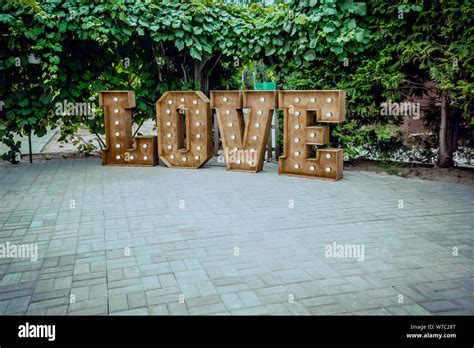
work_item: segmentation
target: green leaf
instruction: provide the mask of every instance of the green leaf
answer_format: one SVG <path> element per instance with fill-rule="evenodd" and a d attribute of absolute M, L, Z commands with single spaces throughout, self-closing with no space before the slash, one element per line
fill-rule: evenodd
<path fill-rule="evenodd" d="M 15 19 L 14 17 L 8 14 L 0 14 L 0 22 L 5 23 L 11 24 L 10 25 L 14 23 Z"/>
<path fill-rule="evenodd" d="M 7 58 L 5 62 L 5 66 L 8 68 L 12 66 L 16 63 L 16 57 L 11 56 Z"/>
<path fill-rule="evenodd" d="M 331 48 L 330 46 L 330 51 L 334 52 L 337 55 L 343 52 L 344 50 L 343 51 L 343 46 L 332 46 Z"/>
<path fill-rule="evenodd" d="M 349 30 L 351 30 L 355 28 L 356 28 L 357 25 L 355 20 L 354 19 L 350 19 L 346 25 Z"/>
<path fill-rule="evenodd" d="M 306 52 L 305 53 L 303 57 L 306 61 L 311 61 L 316 59 L 316 55 L 314 50 L 309 50 Z"/>
<path fill-rule="evenodd" d="M 202 59 L 201 53 L 193 47 L 190 48 L 190 53 L 191 57 L 195 59 L 200 60 Z"/>
<path fill-rule="evenodd" d="M 276 49 L 275 47 L 266 47 L 265 50 L 265 55 L 268 56 L 273 55 L 275 53 Z"/>
<path fill-rule="evenodd" d="M 357 42 L 363 42 L 364 38 L 364 30 L 362 29 L 360 30 L 358 30 L 355 35 L 355 38 Z"/>
<path fill-rule="evenodd" d="M 28 98 L 26 98 L 18 102 L 18 105 L 22 107 L 26 107 L 30 105 L 30 102 Z"/>
<path fill-rule="evenodd" d="M 145 20 L 140 18 L 138 21 L 139 24 L 144 27 L 149 27 L 149 23 Z"/>
<path fill-rule="evenodd" d="M 278 46 L 282 46 L 284 42 L 283 41 L 281 38 L 275 37 L 273 40 L 273 44 Z"/>
<path fill-rule="evenodd" d="M 356 2 L 354 3 L 353 4 L 354 12 L 358 15 L 362 16 L 366 16 L 367 14 L 367 6 L 365 2 Z"/>
<path fill-rule="evenodd" d="M 184 42 L 183 40 L 179 40 L 179 39 L 175 41 L 175 45 L 178 49 L 180 52 L 184 47 Z"/>
<path fill-rule="evenodd" d="M 332 32 L 336 29 L 334 27 L 330 26 L 324 26 L 323 28 L 323 32 L 328 33 Z"/>
<path fill-rule="evenodd" d="M 64 21 L 60 23 L 59 28 L 59 32 L 62 33 L 66 32 L 68 24 L 66 24 L 68 23 Z"/>

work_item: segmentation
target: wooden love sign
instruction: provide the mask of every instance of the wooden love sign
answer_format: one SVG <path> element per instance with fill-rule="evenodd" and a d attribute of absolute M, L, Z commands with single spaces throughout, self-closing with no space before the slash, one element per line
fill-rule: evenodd
<path fill-rule="evenodd" d="M 323 146 L 329 142 L 330 130 L 328 126 L 322 126 L 317 123 L 338 123 L 345 120 L 345 91 L 279 91 L 279 105 L 284 111 L 284 154 L 279 159 L 279 173 L 283 174 L 339 180 L 343 174 L 343 150 L 327 148 L 320 149 L 316 146 Z"/>
<path fill-rule="evenodd" d="M 131 132 L 132 128 L 131 108 L 135 107 L 135 94 L 130 91 L 108 91 L 99 93 L 99 102 L 105 111 L 106 148 L 103 152 L 103 164 L 124 165 L 157 165 L 158 157 L 170 168 L 201 168 L 212 156 L 212 129 L 211 108 L 215 110 L 219 128 L 221 134 L 227 170 L 257 172 L 263 169 L 265 148 L 268 140 L 274 109 L 284 110 L 284 153 L 279 159 L 279 174 L 338 180 L 343 176 L 343 149 L 324 148 L 330 138 L 330 128 L 324 124 L 344 122 L 345 116 L 345 92 L 340 90 L 328 90 L 324 91 L 310 90 L 307 91 L 211 91 L 210 101 L 203 93 L 194 91 L 177 91 L 164 93 L 156 104 L 156 110 L 158 136 L 144 136 L 132 138 Z"/>
<path fill-rule="evenodd" d="M 211 107 L 215 109 L 220 131 L 222 135 L 222 141 L 226 162 L 227 170 L 259 172 L 263 167 L 265 147 L 267 143 L 274 109 L 277 107 L 277 97 L 275 91 L 211 91 Z M 244 119 L 243 110 L 246 110 L 247 121 Z"/>
<path fill-rule="evenodd" d="M 209 107 L 209 99 L 201 92 L 188 91 L 190 92 L 165 92 L 156 104 L 157 112 L 157 124 L 159 141 L 158 144 L 158 150 L 159 158 L 169 167 L 194 168 L 198 168 L 204 165 L 212 156 L 212 126 L 211 115 Z"/>
<path fill-rule="evenodd" d="M 106 148 L 103 150 L 102 163 L 112 165 L 132 165 L 153 166 L 158 163 L 157 152 L 157 136 L 135 136 L 132 142 L 132 126 L 131 109 L 135 107 L 135 95 L 133 91 L 107 91 L 99 93 L 99 105 L 104 108 L 104 120 L 106 140 Z"/>

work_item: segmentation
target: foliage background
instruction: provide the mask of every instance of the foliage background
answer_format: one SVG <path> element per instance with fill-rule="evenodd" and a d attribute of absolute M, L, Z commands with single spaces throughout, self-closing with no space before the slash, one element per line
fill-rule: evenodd
<path fill-rule="evenodd" d="M 395 1 L 290 0 L 267 6 L 259 4 L 244 6 L 209 0 L 158 1 L 154 0 L 112 0 L 105 2 L 94 0 L 39 1 L 41 13 L 18 1 L 8 0 L 0 6 L 0 98 L 4 103 L 4 111 L 0 115 L 0 140 L 12 149 L 3 157 L 11 159 L 20 147 L 12 138 L 15 133 L 44 135 L 48 126 L 60 126 L 64 138 L 75 133 L 82 123 L 94 134 L 103 134 L 103 119 L 101 113 L 93 119 L 77 116 L 63 116 L 55 114 L 54 103 L 64 101 L 97 103 L 97 94 L 99 90 L 134 89 L 137 97 L 137 107 L 133 114 L 135 123 L 154 116 L 155 102 L 165 90 L 212 89 L 233 89 L 242 87 L 241 75 L 244 70 L 257 63 L 267 67 L 267 77 L 275 80 L 281 89 L 346 89 L 348 99 L 347 122 L 332 128 L 333 146 L 343 146 L 348 158 L 406 159 L 410 149 L 400 135 L 400 117 L 380 117 L 380 104 L 386 100 L 399 101 L 412 95 L 424 93 L 422 86 L 428 81 L 434 82 L 438 94 L 443 90 L 448 92 L 456 141 L 462 138 L 467 146 L 472 146 L 473 71 L 472 67 L 473 29 L 473 10 L 469 0 Z M 431 150 L 437 139 L 425 139 L 416 147 L 427 150 L 408 156 L 411 160 L 431 161 L 434 155 Z M 439 106 L 429 112 L 429 121 L 436 135 L 439 127 Z M 40 64 L 30 64 L 32 57 L 41 59 Z"/>

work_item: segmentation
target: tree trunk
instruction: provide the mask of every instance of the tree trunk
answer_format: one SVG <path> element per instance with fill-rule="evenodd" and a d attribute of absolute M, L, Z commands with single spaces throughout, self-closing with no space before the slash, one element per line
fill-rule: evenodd
<path fill-rule="evenodd" d="M 194 62 L 194 89 L 197 90 L 201 90 L 201 76 L 200 61 L 196 60 Z"/>
<path fill-rule="evenodd" d="M 204 91 L 204 87 L 202 83 L 202 71 L 204 67 L 208 60 L 208 58 L 205 58 L 201 61 L 197 60 L 194 60 L 194 78 L 195 90 L 200 91 Z"/>
<path fill-rule="evenodd" d="M 447 91 L 442 91 L 441 98 L 441 117 L 439 135 L 439 148 L 437 162 L 438 167 L 451 167 L 454 165 L 453 158 L 453 148 L 451 139 L 448 139 L 449 133 L 448 127 L 451 125 L 448 119 L 449 110 L 448 109 Z"/>
<path fill-rule="evenodd" d="M 205 73 L 205 81 L 204 92 L 206 96 L 210 97 L 209 84 L 209 78 L 210 74 L 209 73 Z"/>

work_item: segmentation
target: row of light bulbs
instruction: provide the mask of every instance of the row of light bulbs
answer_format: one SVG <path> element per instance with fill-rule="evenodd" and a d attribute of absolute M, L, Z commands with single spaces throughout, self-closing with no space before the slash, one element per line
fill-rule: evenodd
<path fill-rule="evenodd" d="M 333 102 L 333 98 L 332 97 L 328 97 L 326 100 L 326 102 L 330 104 L 331 103 Z M 297 103 L 299 103 L 301 101 L 301 97 L 297 97 L 293 100 Z M 313 96 L 310 100 L 311 103 L 315 103 L 317 99 L 314 97 Z M 174 100 L 170 99 L 166 102 L 170 105 L 172 105 Z M 199 100 L 195 99 L 191 102 L 195 105 L 197 105 Z M 115 97 L 113 98 L 114 102 L 118 102 L 119 101 L 119 97 Z M 266 99 L 265 97 L 261 97 L 260 100 L 262 103 L 266 101 Z M 180 102 L 184 103 L 186 98 L 182 97 L 180 98 Z M 228 97 L 223 97 L 223 99 L 221 99 L 225 102 L 228 102 Z"/>
<path fill-rule="evenodd" d="M 332 115 L 332 112 L 328 112 L 324 115 L 328 118 L 332 117 L 333 113 Z M 301 114 L 301 112 L 297 111 L 295 111 L 294 114 L 296 116 L 300 116 Z"/>
<path fill-rule="evenodd" d="M 324 156 L 328 159 L 330 159 L 332 158 L 332 154 L 328 153 Z M 314 171 L 316 169 L 314 165 L 311 165 L 309 168 L 310 171 Z M 330 167 L 326 167 L 325 170 L 327 173 L 331 172 L 332 169 Z M 302 166 L 299 164 L 294 164 L 294 168 L 297 169 L 298 169 Z M 294 154 L 296 156 L 300 156 L 301 153 L 299 151 L 295 151 Z"/>
<path fill-rule="evenodd" d="M 171 99 L 170 99 L 166 102 L 170 105 L 174 104 L 173 103 L 173 100 Z M 199 104 L 198 103 L 198 100 L 196 99 L 195 99 L 191 102 L 195 105 Z M 183 97 L 181 97 L 180 100 L 181 103 L 184 103 L 185 102 L 185 98 Z"/>
<path fill-rule="evenodd" d="M 317 168 L 313 165 L 310 165 L 309 168 L 310 171 L 315 171 L 316 169 Z M 326 167 L 325 170 L 325 172 L 329 173 L 333 170 L 329 167 Z M 294 167 L 295 169 L 299 169 L 301 166 L 298 164 L 294 164 Z"/>
<path fill-rule="evenodd" d="M 328 97 L 326 100 L 326 102 L 330 104 L 331 103 L 333 102 L 333 98 L 332 97 Z M 301 98 L 299 97 L 295 97 L 295 100 L 294 98 L 295 103 L 299 103 L 301 102 Z M 317 100 L 316 97 L 312 97 L 310 100 L 311 103 L 316 103 Z M 222 98 L 223 102 L 228 102 L 228 97 L 225 96 Z M 262 97 L 259 99 L 262 103 L 266 101 L 266 97 Z M 172 104 L 172 102 L 170 99 L 167 103 Z M 184 98 L 181 98 L 183 102 L 184 102 Z"/>

